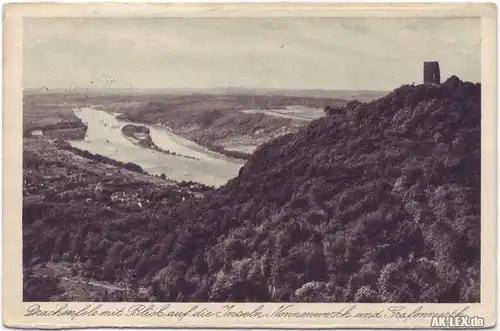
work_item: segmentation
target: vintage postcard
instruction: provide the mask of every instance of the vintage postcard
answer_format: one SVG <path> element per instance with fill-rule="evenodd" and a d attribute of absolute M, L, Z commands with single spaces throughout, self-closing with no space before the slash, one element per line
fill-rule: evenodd
<path fill-rule="evenodd" d="M 334 4 L 330 3 L 70 4 L 7 4 L 4 17 L 3 236 L 3 309 L 5 326 L 29 328 L 95 327 L 310 328 L 484 328 L 496 324 L 496 7 L 491 4 Z"/>

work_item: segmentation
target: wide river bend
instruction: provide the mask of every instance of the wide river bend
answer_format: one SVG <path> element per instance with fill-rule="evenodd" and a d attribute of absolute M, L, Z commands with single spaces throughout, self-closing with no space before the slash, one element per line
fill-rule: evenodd
<path fill-rule="evenodd" d="M 189 140 L 179 136 L 164 128 L 154 125 L 140 124 L 116 119 L 116 114 L 90 108 L 79 108 L 74 110 L 75 115 L 81 119 L 88 127 L 86 138 L 82 141 L 70 141 L 72 146 L 109 157 L 122 162 L 130 162 L 140 165 L 146 172 L 157 175 L 164 173 L 170 179 L 177 181 L 192 181 L 214 186 L 219 186 L 224 184 L 230 179 L 237 176 L 240 169 L 245 162 L 244 160 L 230 158 L 218 153 L 213 152 Z M 148 149 L 135 144 L 123 136 L 121 129 L 126 124 L 138 124 L 149 128 L 154 143 L 163 149 L 183 155 L 193 157 L 194 159 L 171 155 Z"/>

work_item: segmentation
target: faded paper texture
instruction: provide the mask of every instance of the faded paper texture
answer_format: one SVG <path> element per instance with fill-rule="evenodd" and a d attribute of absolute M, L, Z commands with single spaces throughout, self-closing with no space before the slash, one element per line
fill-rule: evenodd
<path fill-rule="evenodd" d="M 496 324 L 496 170 L 496 7 L 484 4 L 107 4 L 9 4 L 4 14 L 4 280 L 4 323 L 9 326 L 32 328 L 120 326 L 149 327 L 192 327 L 359 328 L 489 326 Z"/>

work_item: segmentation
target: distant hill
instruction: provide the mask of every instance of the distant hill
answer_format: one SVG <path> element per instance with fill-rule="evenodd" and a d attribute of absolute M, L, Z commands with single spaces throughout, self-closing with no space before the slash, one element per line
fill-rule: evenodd
<path fill-rule="evenodd" d="M 23 90 L 27 94 L 58 94 L 62 93 L 75 94 L 85 94 L 93 96 L 100 95 L 147 95 L 151 94 L 176 95 L 202 94 L 221 95 L 252 95 L 275 96 L 303 97 L 312 98 L 326 98 L 350 100 L 369 101 L 384 96 L 391 91 L 352 90 L 332 90 L 310 89 L 298 90 L 300 89 L 272 89 L 227 87 L 229 88 L 213 88 L 209 89 L 201 88 L 187 88 L 165 89 L 108 89 L 104 90 L 92 89 L 34 89 L 32 88 Z"/>

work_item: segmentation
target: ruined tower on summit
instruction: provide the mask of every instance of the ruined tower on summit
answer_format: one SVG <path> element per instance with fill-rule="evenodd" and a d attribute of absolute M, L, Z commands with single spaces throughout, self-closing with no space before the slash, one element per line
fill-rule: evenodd
<path fill-rule="evenodd" d="M 436 61 L 425 61 L 424 64 L 424 84 L 440 84 L 440 72 L 439 63 Z"/>

